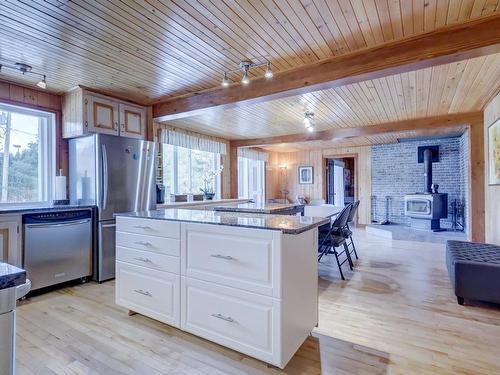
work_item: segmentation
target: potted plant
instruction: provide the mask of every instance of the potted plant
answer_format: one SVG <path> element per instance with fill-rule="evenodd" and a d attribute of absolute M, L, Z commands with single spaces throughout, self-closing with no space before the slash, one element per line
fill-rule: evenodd
<path fill-rule="evenodd" d="M 209 171 L 205 173 L 203 177 L 204 187 L 200 189 L 204 196 L 204 200 L 213 200 L 213 199 L 215 195 L 214 186 L 215 178 L 219 175 L 220 175 L 223 169 L 223 166 L 220 166 L 217 170 Z"/>

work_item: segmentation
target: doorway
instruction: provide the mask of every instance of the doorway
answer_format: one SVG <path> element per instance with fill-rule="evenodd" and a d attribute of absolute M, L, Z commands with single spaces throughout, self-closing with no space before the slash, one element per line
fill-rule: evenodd
<path fill-rule="evenodd" d="M 326 188 L 327 192 L 327 203 L 330 204 L 341 207 L 349 203 L 353 203 L 355 199 L 355 157 L 344 157 L 342 158 L 330 158 L 326 160 L 327 170 L 327 184 Z"/>

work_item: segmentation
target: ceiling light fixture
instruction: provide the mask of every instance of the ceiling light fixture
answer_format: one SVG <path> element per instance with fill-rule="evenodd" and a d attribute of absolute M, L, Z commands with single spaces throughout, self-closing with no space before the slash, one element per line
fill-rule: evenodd
<path fill-rule="evenodd" d="M 38 76 L 43 78 L 35 85 L 42 89 L 46 89 L 47 85 L 46 80 L 46 75 L 44 74 L 32 71 L 32 67 L 30 65 L 23 63 L 19 63 L 19 62 L 12 65 L 10 64 L 0 64 L 0 72 L 1 72 L 3 68 L 19 71 L 23 74 L 22 75 L 30 74 Z"/>
<path fill-rule="evenodd" d="M 309 111 L 308 111 L 304 113 L 304 118 L 303 122 L 305 127 L 309 132 L 313 132 L 315 128 L 315 126 L 314 113 Z"/>
<path fill-rule="evenodd" d="M 42 80 L 37 83 L 37 85 L 39 88 L 46 89 L 46 76 L 44 75 Z"/>
<path fill-rule="evenodd" d="M 250 60 L 242 60 L 239 65 L 239 68 L 233 70 L 225 71 L 221 85 L 224 87 L 228 87 L 230 83 L 229 79 L 227 78 L 227 74 L 240 71 L 244 72 L 241 81 L 242 85 L 247 85 L 250 83 L 250 79 L 249 75 L 250 69 L 257 67 L 261 67 L 265 66 L 266 70 L 264 76 L 267 80 L 273 77 L 273 74 L 271 66 L 271 62 L 265 58 L 261 57 L 260 58 L 256 58 L 257 62 Z"/>
<path fill-rule="evenodd" d="M 267 62 L 265 76 L 265 78 L 269 79 L 273 77 L 273 73 L 271 69 L 271 65 L 270 62 Z"/>
<path fill-rule="evenodd" d="M 227 76 L 227 72 L 224 72 L 224 74 L 221 84 L 224 87 L 228 87 L 230 83 L 229 80 Z"/>

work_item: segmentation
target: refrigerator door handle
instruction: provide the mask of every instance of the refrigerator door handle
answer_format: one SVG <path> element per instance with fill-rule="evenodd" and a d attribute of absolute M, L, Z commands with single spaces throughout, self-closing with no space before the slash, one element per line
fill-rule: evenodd
<path fill-rule="evenodd" d="M 107 156 L 106 147 L 103 143 L 102 146 L 102 157 L 103 169 L 102 167 L 103 173 L 103 184 L 102 205 L 102 209 L 105 210 L 106 208 L 108 196 L 108 161 Z"/>

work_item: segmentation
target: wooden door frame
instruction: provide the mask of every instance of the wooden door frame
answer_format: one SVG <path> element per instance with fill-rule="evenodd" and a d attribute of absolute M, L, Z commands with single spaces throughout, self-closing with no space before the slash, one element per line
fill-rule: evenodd
<path fill-rule="evenodd" d="M 322 178 L 324 182 L 323 191 L 323 195 L 322 199 L 324 199 L 327 203 L 328 194 L 328 190 L 327 185 L 328 181 L 327 176 L 327 167 L 328 159 L 333 159 L 354 158 L 354 198 L 355 200 L 359 199 L 359 177 L 358 179 L 359 162 L 358 164 L 359 153 L 346 153 L 344 154 L 326 155 L 322 155 Z M 361 226 L 358 221 L 359 221 L 359 214 L 356 217 L 356 227 Z"/>

